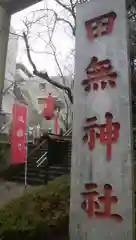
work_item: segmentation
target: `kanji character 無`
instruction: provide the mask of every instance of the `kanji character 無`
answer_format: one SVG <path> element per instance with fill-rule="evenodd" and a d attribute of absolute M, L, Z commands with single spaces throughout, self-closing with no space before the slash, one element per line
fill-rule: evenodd
<path fill-rule="evenodd" d="M 87 78 L 82 81 L 82 85 L 84 86 L 84 90 L 87 92 L 89 92 L 91 90 L 98 90 L 100 85 L 103 90 L 106 88 L 108 83 L 113 89 L 116 85 L 116 82 L 117 74 L 113 69 L 113 67 L 111 61 L 108 59 L 107 59 L 100 61 L 99 62 L 97 57 L 92 57 L 90 63 L 86 69 Z"/>

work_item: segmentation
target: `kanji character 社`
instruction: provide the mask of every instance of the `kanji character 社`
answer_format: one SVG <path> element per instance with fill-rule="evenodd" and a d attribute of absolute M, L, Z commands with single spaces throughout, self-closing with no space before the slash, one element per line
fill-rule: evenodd
<path fill-rule="evenodd" d="M 112 196 L 112 186 L 109 184 L 105 184 L 104 187 L 104 195 L 100 196 L 96 189 L 98 187 L 97 184 L 93 183 L 87 183 L 89 184 L 85 184 L 85 189 L 86 191 L 81 193 L 81 195 L 83 199 L 83 201 L 81 205 L 82 208 L 90 218 L 94 217 L 101 218 L 109 218 L 116 221 L 120 222 L 124 219 L 118 214 L 115 214 L 111 213 L 111 209 L 112 205 L 118 203 L 118 199 L 117 196 Z M 102 207 L 103 211 L 100 211 Z"/>

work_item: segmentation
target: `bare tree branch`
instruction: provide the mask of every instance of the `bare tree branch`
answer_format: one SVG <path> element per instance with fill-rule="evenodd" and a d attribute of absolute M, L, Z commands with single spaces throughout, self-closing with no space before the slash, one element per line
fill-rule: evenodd
<path fill-rule="evenodd" d="M 61 3 L 63 2 L 59 0 L 55 0 L 58 4 L 66 10 L 71 14 L 72 14 L 72 11 L 70 7 L 63 3 Z M 75 19 L 75 16 L 74 17 Z"/>
<path fill-rule="evenodd" d="M 70 6 L 65 5 L 67 4 L 61 3 L 63 2 L 59 0 L 55 0 L 62 8 L 68 11 L 73 18 L 74 24 L 72 25 L 73 24 L 69 21 L 63 18 L 57 17 L 58 21 L 62 21 L 68 24 L 71 28 L 74 36 L 75 36 L 75 32 L 76 20 L 75 5 L 73 2 L 73 0 L 70 0 Z"/>
<path fill-rule="evenodd" d="M 44 79 L 51 84 L 60 89 L 65 91 L 68 96 L 69 99 L 72 104 L 73 102 L 73 96 L 70 88 L 58 82 L 56 82 L 50 78 L 47 72 L 43 73 L 45 72 L 42 72 L 38 71 L 36 66 L 32 59 L 30 52 L 30 50 L 27 36 L 25 32 L 23 32 L 23 35 L 26 48 L 28 58 L 30 63 L 33 68 L 33 73 L 37 76 L 43 79 Z"/>
<path fill-rule="evenodd" d="M 16 69 L 21 69 L 29 78 L 33 77 L 33 76 L 29 70 L 23 65 L 25 64 L 19 63 L 16 64 Z"/>
<path fill-rule="evenodd" d="M 7 93 L 10 88 L 16 83 L 14 82 L 12 82 L 7 88 L 3 90 L 3 94 L 4 96 L 6 92 Z"/>

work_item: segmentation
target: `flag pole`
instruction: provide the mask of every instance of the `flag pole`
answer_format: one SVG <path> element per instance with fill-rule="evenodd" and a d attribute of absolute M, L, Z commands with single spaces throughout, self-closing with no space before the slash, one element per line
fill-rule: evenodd
<path fill-rule="evenodd" d="M 25 192 L 27 188 L 27 153 L 26 155 L 25 168 Z M 27 149 L 27 146 L 26 147 Z"/>
<path fill-rule="evenodd" d="M 25 182 L 24 185 L 25 183 L 25 193 L 27 189 L 27 175 L 28 165 L 26 164 L 28 164 L 27 160 L 28 154 L 28 105 L 27 107 L 26 122 L 26 152 L 25 167 L 25 180 L 24 178 Z"/>

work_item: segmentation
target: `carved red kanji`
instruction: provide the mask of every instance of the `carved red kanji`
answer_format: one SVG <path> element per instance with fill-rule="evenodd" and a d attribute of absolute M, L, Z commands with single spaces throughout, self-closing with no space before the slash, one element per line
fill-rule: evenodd
<path fill-rule="evenodd" d="M 84 126 L 84 131 L 85 133 L 83 139 L 84 143 L 88 143 L 90 150 L 92 150 L 93 151 L 95 147 L 95 142 L 96 138 L 99 139 L 100 143 L 106 145 L 106 156 L 108 161 L 111 160 L 112 154 L 112 144 L 117 142 L 119 135 L 120 124 L 117 122 L 112 122 L 113 117 L 111 113 L 106 113 L 105 116 L 105 124 L 101 124 L 101 125 L 96 124 L 96 120 L 97 120 L 96 116 L 89 118 L 86 119 L 86 126 Z"/>
<path fill-rule="evenodd" d="M 85 27 L 87 32 L 87 36 L 89 40 L 91 40 L 98 37 L 109 34 L 113 31 L 114 22 L 116 18 L 116 16 L 117 16 L 115 12 L 109 12 L 109 13 L 102 15 L 93 19 L 91 19 L 85 22 Z"/>
<path fill-rule="evenodd" d="M 120 222 L 124 219 L 119 214 L 115 214 L 111 213 L 111 208 L 113 204 L 117 204 L 118 203 L 118 199 L 117 196 L 112 196 L 112 186 L 109 184 L 105 184 L 104 187 L 104 195 L 100 196 L 97 190 L 97 184 L 93 183 L 87 183 L 89 184 L 85 184 L 85 189 L 86 191 L 81 193 L 81 195 L 83 199 L 83 201 L 81 205 L 82 209 L 85 211 L 89 218 L 96 217 L 101 219 L 104 218 L 109 218 L 118 222 Z M 101 209 L 102 206 L 103 211 L 100 211 Z"/>
<path fill-rule="evenodd" d="M 116 71 L 114 71 L 111 61 L 108 59 L 104 59 L 106 60 L 99 61 L 97 57 L 92 57 L 90 63 L 86 69 L 86 72 L 87 78 L 82 81 L 82 85 L 84 86 L 84 90 L 87 92 L 89 92 L 91 90 L 98 90 L 99 88 L 99 87 L 104 90 L 107 86 L 108 83 L 112 88 L 116 87 L 116 83 L 117 75 Z"/>

